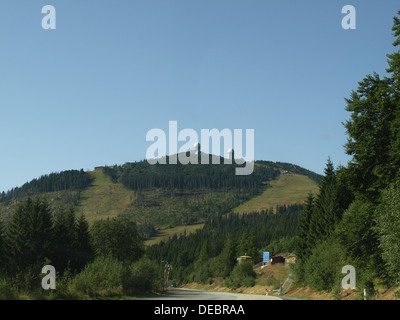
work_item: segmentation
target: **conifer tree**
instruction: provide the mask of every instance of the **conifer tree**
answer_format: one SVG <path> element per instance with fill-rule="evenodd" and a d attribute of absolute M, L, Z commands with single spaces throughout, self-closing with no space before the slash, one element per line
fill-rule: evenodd
<path fill-rule="evenodd" d="M 56 270 L 61 271 L 65 270 L 68 266 L 71 267 L 71 264 L 74 259 L 75 251 L 76 240 L 75 221 L 75 214 L 73 208 L 62 208 L 59 213 L 56 214 L 54 218 L 53 235 L 53 263 Z"/>
<path fill-rule="evenodd" d="M 379 202 L 380 191 L 386 188 L 394 178 L 399 178 L 400 158 L 400 50 L 387 55 L 389 66 L 387 70 L 389 77 L 381 78 L 378 74 L 368 75 L 359 84 L 357 91 L 353 91 L 350 98 L 346 99 L 347 103 L 346 111 L 351 112 L 351 118 L 344 124 L 349 137 L 346 146 L 346 152 L 353 157 L 349 164 L 349 172 L 351 176 L 351 186 L 355 195 L 368 201 Z M 400 44 L 400 17 L 394 17 L 393 29 L 395 40 L 392 45 L 397 48 Z"/>
<path fill-rule="evenodd" d="M 223 249 L 218 257 L 217 272 L 221 276 L 225 278 L 229 276 L 229 275 L 233 269 L 236 263 L 235 241 L 234 241 L 233 237 L 229 234 L 228 234 L 225 240 Z"/>
<path fill-rule="evenodd" d="M 313 212 L 314 208 L 314 197 L 312 193 L 309 193 L 305 202 L 303 210 L 301 216 L 298 231 L 296 238 L 297 239 L 296 248 L 296 252 L 297 256 L 300 260 L 305 261 L 309 255 L 313 246 L 310 239 L 310 225 Z"/>
<path fill-rule="evenodd" d="M 51 257 L 52 231 L 52 221 L 50 209 L 47 202 L 37 199 L 33 200 L 29 198 L 17 207 L 8 226 L 5 237 L 6 252 L 7 258 L 7 268 L 9 272 L 14 273 L 22 272 L 30 268 L 38 267 L 43 263 L 45 259 Z"/>
<path fill-rule="evenodd" d="M 83 268 L 86 264 L 92 260 L 94 256 L 94 251 L 91 245 L 90 240 L 89 225 L 83 214 L 78 216 L 76 223 L 76 232 L 75 255 L 75 265 L 74 263 L 75 268 L 79 270 Z"/>
<path fill-rule="evenodd" d="M 0 271 L 4 270 L 5 264 L 5 256 L 4 239 L 4 232 L 3 223 L 0 219 Z"/>
<path fill-rule="evenodd" d="M 337 182 L 336 173 L 334 169 L 333 164 L 329 158 L 326 167 L 324 171 L 325 175 L 321 181 L 319 192 L 314 202 L 313 208 L 310 220 L 310 224 L 308 232 L 308 241 L 310 246 L 314 246 L 319 242 L 328 238 L 338 221 L 340 221 L 341 211 L 339 210 L 337 192 Z"/>

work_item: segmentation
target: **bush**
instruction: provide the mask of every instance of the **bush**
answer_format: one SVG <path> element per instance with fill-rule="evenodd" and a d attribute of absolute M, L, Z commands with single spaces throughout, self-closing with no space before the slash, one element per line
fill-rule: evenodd
<path fill-rule="evenodd" d="M 23 292 L 27 294 L 36 298 L 42 298 L 43 290 L 41 286 L 41 269 L 37 264 L 30 267 L 25 270 L 26 271 L 21 271 L 14 275 L 12 279 L 14 286 L 18 292 Z"/>
<path fill-rule="evenodd" d="M 109 256 L 107 257 L 98 257 L 91 263 L 86 266 L 84 270 L 77 275 L 69 284 L 67 292 L 63 292 L 63 296 L 68 296 L 72 298 L 106 298 L 119 297 L 123 295 L 128 295 L 146 293 L 158 290 L 160 283 L 160 278 L 157 266 L 147 258 L 141 258 L 140 260 L 129 265 Z"/>
<path fill-rule="evenodd" d="M 124 290 L 125 294 L 150 293 L 148 292 L 156 291 L 160 286 L 160 277 L 158 273 L 158 269 L 156 265 L 145 256 L 138 261 L 134 263 L 129 266 L 129 276 L 127 280 L 124 284 Z"/>
<path fill-rule="evenodd" d="M 343 249 L 338 242 L 332 239 L 328 239 L 315 247 L 312 251 L 311 255 L 304 264 L 305 280 L 307 285 L 320 291 L 324 290 L 329 291 L 341 285 L 341 280 L 344 276 L 341 272 L 342 267 L 345 266 Z"/>
<path fill-rule="evenodd" d="M 62 274 L 57 274 L 56 277 L 56 290 L 47 290 L 46 297 L 46 299 L 51 300 L 60 300 L 73 299 L 74 297 L 72 290 L 70 288 L 70 283 L 71 285 L 73 278 L 74 280 L 74 275 L 71 271 L 71 270 L 67 268 Z"/>
<path fill-rule="evenodd" d="M 399 242 L 400 234 L 400 183 L 395 183 L 383 192 L 381 204 L 378 207 L 375 212 L 377 224 L 377 228 L 379 235 L 379 246 L 382 251 L 382 257 L 389 272 L 395 284 L 400 284 L 400 246 Z"/>
<path fill-rule="evenodd" d="M 143 241 L 137 231 L 136 223 L 126 218 L 121 217 L 117 218 L 114 218 L 110 220 L 99 220 L 94 222 L 90 229 L 91 242 L 97 256 L 111 256 L 114 258 L 130 263 L 137 261 L 144 253 L 144 246 Z"/>
<path fill-rule="evenodd" d="M 251 287 L 255 285 L 255 280 L 256 274 L 251 263 L 247 261 L 245 261 L 236 265 L 232 271 L 230 276 L 227 280 L 227 286 L 231 288 L 247 287 Z"/>
<path fill-rule="evenodd" d="M 387 275 L 387 271 L 384 267 L 382 259 L 382 249 L 379 245 L 379 228 L 376 221 L 376 205 L 366 200 L 355 200 L 344 213 L 342 221 L 337 226 L 335 232 L 337 238 L 347 255 L 352 261 L 352 265 L 357 269 L 357 287 L 364 288 L 368 286 L 377 278 L 385 279 Z M 387 228 L 395 230 L 395 223 Z M 394 240 L 393 245 L 395 246 L 397 242 Z"/>
<path fill-rule="evenodd" d="M 77 298 L 80 298 L 86 296 L 93 298 L 102 298 L 123 295 L 124 279 L 128 279 L 128 271 L 121 262 L 116 259 L 109 257 L 98 257 L 91 263 L 86 266 L 72 281 L 69 287 L 70 293 Z"/>
<path fill-rule="evenodd" d="M 18 298 L 18 295 L 17 291 L 11 283 L 10 283 L 5 279 L 0 279 L 0 300 L 14 300 Z"/>

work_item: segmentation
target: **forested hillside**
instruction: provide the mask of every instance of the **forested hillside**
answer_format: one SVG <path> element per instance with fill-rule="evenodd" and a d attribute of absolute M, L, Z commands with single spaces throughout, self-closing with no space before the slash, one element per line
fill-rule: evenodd
<path fill-rule="evenodd" d="M 244 215 L 235 214 L 221 215 L 216 215 L 209 217 L 203 228 L 188 236 L 175 237 L 160 244 L 148 247 L 146 251 L 150 258 L 156 261 L 165 260 L 174 267 L 173 277 L 176 281 L 208 283 L 217 277 L 228 278 L 236 263 L 236 257 L 247 254 L 254 258 L 254 263 L 262 261 L 262 249 L 269 250 L 275 253 L 282 251 L 291 251 L 295 247 L 294 238 L 297 229 L 299 216 L 302 209 L 302 205 L 280 206 L 270 211 L 255 212 Z"/>
<path fill-rule="evenodd" d="M 141 234 L 145 238 L 153 237 L 159 234 L 157 230 L 204 223 L 208 217 L 216 213 L 225 214 L 249 200 L 262 195 L 281 174 L 283 164 L 256 162 L 254 172 L 248 176 L 235 176 L 235 165 L 223 164 L 223 157 L 220 164 L 198 165 L 191 164 L 185 165 L 151 165 L 146 161 L 140 161 L 117 166 L 106 166 L 89 172 L 77 171 L 66 171 L 59 173 L 53 173 L 39 178 L 4 193 L 0 206 L 0 213 L 5 220 L 9 220 L 19 201 L 24 199 L 28 196 L 40 196 L 48 201 L 52 208 L 56 210 L 61 206 L 68 205 L 74 207 L 79 214 L 84 214 L 89 223 L 99 220 L 121 216 L 128 218 L 136 222 Z M 306 193 L 301 190 L 294 190 L 300 202 L 304 201 Z M 290 164 L 285 164 L 297 172 L 309 172 L 304 169 Z M 266 209 L 257 205 L 252 205 L 253 211 Z M 276 195 L 267 195 L 266 198 L 273 200 Z M 279 200 L 276 204 L 286 204 Z"/>
<path fill-rule="evenodd" d="M 57 173 L 53 173 L 46 175 L 44 175 L 39 178 L 26 183 L 20 187 L 16 187 L 6 192 L 4 190 L 0 195 L 0 202 L 3 202 L 28 196 L 34 196 L 40 194 L 66 190 L 73 191 L 86 189 L 93 181 L 93 177 L 82 170 L 68 170 Z"/>

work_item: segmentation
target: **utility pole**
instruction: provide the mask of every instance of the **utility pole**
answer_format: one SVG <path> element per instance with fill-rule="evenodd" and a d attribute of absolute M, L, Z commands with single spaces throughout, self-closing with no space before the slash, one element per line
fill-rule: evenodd
<path fill-rule="evenodd" d="M 165 263 L 164 265 L 163 280 L 163 291 L 167 290 L 166 289 L 165 282 L 166 284 L 166 267 L 168 263 L 167 261 L 160 261 Z"/>
<path fill-rule="evenodd" d="M 163 290 L 166 290 L 168 286 L 168 282 L 170 271 L 172 270 L 172 266 L 166 261 L 162 261 L 160 262 L 165 262 L 164 269 L 164 277 L 163 286 Z"/>

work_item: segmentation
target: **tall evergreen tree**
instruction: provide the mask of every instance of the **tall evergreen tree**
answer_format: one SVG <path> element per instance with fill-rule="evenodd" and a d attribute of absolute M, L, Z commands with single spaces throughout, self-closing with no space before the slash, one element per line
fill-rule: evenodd
<path fill-rule="evenodd" d="M 0 219 L 0 273 L 3 269 L 4 271 L 5 263 L 5 259 L 4 234 L 3 222 Z"/>
<path fill-rule="evenodd" d="M 90 242 L 90 238 L 89 225 L 83 214 L 78 216 L 76 223 L 76 232 L 75 255 L 75 260 L 74 267 L 79 270 L 85 266 L 87 262 L 91 261 L 94 257 L 94 251 L 92 246 Z"/>
<path fill-rule="evenodd" d="M 333 164 L 329 158 L 324 172 L 325 174 L 321 181 L 319 192 L 315 199 L 309 225 L 308 234 L 308 242 L 310 246 L 314 246 L 319 242 L 328 238 L 335 226 L 340 220 L 342 212 L 341 212 L 338 204 L 337 189 L 337 182 L 336 173 L 334 169 Z"/>
<path fill-rule="evenodd" d="M 258 260 L 258 251 L 257 240 L 254 234 L 250 232 L 246 231 L 239 237 L 237 244 L 237 248 L 236 250 L 238 255 L 246 255 L 250 256 L 255 259 Z"/>
<path fill-rule="evenodd" d="M 314 197 L 312 193 L 309 193 L 305 202 L 301 216 L 298 231 L 296 237 L 297 240 L 296 245 L 296 253 L 299 260 L 305 261 L 310 254 L 312 248 L 314 244 L 311 243 L 310 234 L 310 228 L 311 220 L 314 208 Z"/>
<path fill-rule="evenodd" d="M 75 214 L 72 208 L 63 208 L 54 216 L 53 237 L 53 264 L 57 271 L 64 271 L 67 267 L 71 267 L 71 263 L 73 262 L 75 254 L 76 239 L 75 220 Z"/>
<path fill-rule="evenodd" d="M 41 266 L 45 259 L 51 257 L 52 231 L 52 221 L 51 212 L 47 202 L 37 199 L 33 200 L 29 198 L 17 207 L 7 228 L 5 239 L 7 262 L 7 272 L 14 273 L 22 272 L 28 269 Z"/>
<path fill-rule="evenodd" d="M 369 201 L 379 202 L 380 191 L 386 188 L 394 178 L 399 178 L 400 158 L 400 50 L 388 55 L 388 66 L 387 70 L 389 77 L 381 78 L 378 74 L 368 75 L 359 84 L 357 91 L 353 91 L 350 98 L 346 99 L 347 103 L 346 111 L 351 112 L 351 118 L 344 124 L 349 137 L 346 146 L 346 152 L 353 157 L 349 164 L 352 181 L 351 185 L 355 194 Z M 392 45 L 397 48 L 400 44 L 400 17 L 394 17 L 393 29 L 395 40 Z"/>
<path fill-rule="evenodd" d="M 221 276 L 225 278 L 229 276 L 229 275 L 233 269 L 236 263 L 236 254 L 235 247 L 236 245 L 234 239 L 232 235 L 228 234 L 226 238 L 225 239 L 224 246 L 217 260 L 217 273 Z"/>

